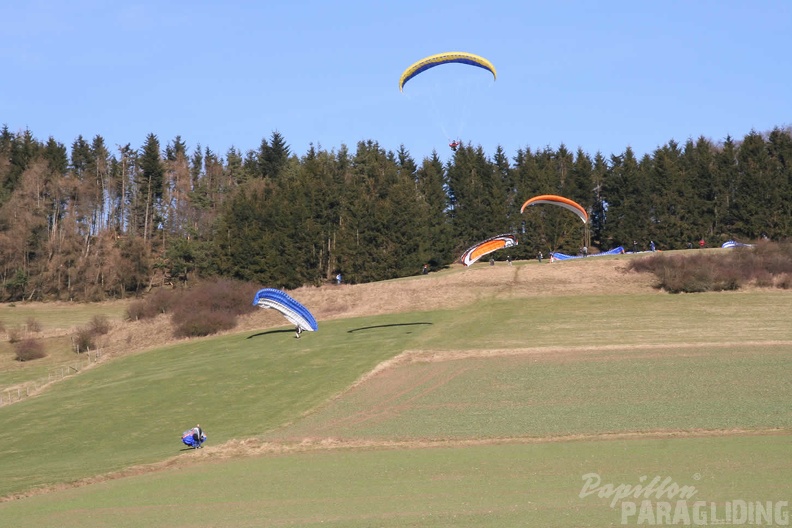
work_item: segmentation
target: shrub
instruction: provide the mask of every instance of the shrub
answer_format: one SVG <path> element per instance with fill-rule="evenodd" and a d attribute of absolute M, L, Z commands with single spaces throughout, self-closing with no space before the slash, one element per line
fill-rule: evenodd
<path fill-rule="evenodd" d="M 792 273 L 786 273 L 781 275 L 776 283 L 776 286 L 786 290 L 792 288 Z"/>
<path fill-rule="evenodd" d="M 7 331 L 7 332 L 9 343 L 14 344 L 20 341 L 21 338 L 19 329 L 14 328 Z"/>
<path fill-rule="evenodd" d="M 141 299 L 134 301 L 127 307 L 126 314 L 126 319 L 132 321 L 148 319 L 153 319 L 162 313 L 156 304 L 153 304 L 146 300 Z"/>
<path fill-rule="evenodd" d="M 135 300 L 130 303 L 126 310 L 126 319 L 130 321 L 136 321 L 141 320 L 146 318 L 146 303 L 141 300 Z"/>
<path fill-rule="evenodd" d="M 103 335 L 107 334 L 110 330 L 111 326 L 109 320 L 106 316 L 102 315 L 95 315 L 91 320 L 89 324 L 89 328 L 91 332 L 95 335 Z"/>
<path fill-rule="evenodd" d="M 96 334 L 94 332 L 90 327 L 77 328 L 73 338 L 73 345 L 76 353 L 80 353 L 89 351 L 96 348 L 94 339 Z"/>
<path fill-rule="evenodd" d="M 172 313 L 172 323 L 176 326 L 176 337 L 209 335 L 221 331 L 233 328 L 236 324 L 236 317 L 241 314 L 250 313 L 257 309 L 251 302 L 255 293 L 259 287 L 252 283 L 223 279 L 200 282 L 186 290 L 175 290 L 159 289 L 146 298 L 133 301 L 126 310 L 126 318 L 133 321 L 152 318 L 165 313 Z"/>
<path fill-rule="evenodd" d="M 41 332 L 42 327 L 39 321 L 32 317 L 28 317 L 26 321 L 27 332 L 36 333 Z"/>
<path fill-rule="evenodd" d="M 213 281 L 205 281 L 188 290 L 182 292 L 178 302 L 173 307 L 172 321 L 176 327 L 175 332 L 176 337 L 191 337 L 209 335 L 236 327 L 236 316 L 255 311 L 256 307 L 251 304 L 258 286 L 250 283 L 222 279 Z"/>
<path fill-rule="evenodd" d="M 174 317 L 181 312 L 188 312 L 194 310 L 197 305 L 213 311 L 221 311 L 236 315 L 254 312 L 257 308 L 252 305 L 252 300 L 258 288 L 253 284 L 223 279 L 213 281 L 205 281 L 188 290 L 182 292 L 179 302 L 173 308 Z"/>
<path fill-rule="evenodd" d="M 173 305 L 177 303 L 181 292 L 177 290 L 160 289 L 155 290 L 145 301 L 148 306 L 149 311 L 155 314 L 154 316 L 161 314 L 169 313 L 172 309 Z"/>
<path fill-rule="evenodd" d="M 757 287 L 772 287 L 774 284 L 774 279 L 773 274 L 766 270 L 758 270 L 755 274 L 754 280 Z"/>
<path fill-rule="evenodd" d="M 126 319 L 132 321 L 156 318 L 158 315 L 170 312 L 173 306 L 178 302 L 182 292 L 175 290 L 158 289 L 148 297 L 134 301 L 129 305 L 126 311 Z"/>
<path fill-rule="evenodd" d="M 72 337 L 73 347 L 77 353 L 85 352 L 96 348 L 95 339 L 97 336 L 107 334 L 110 330 L 111 326 L 107 317 L 102 315 L 96 315 L 91 320 L 87 326 L 78 328 Z"/>
<path fill-rule="evenodd" d="M 640 272 L 644 272 L 652 273 L 656 275 L 661 268 L 666 267 L 666 263 L 670 258 L 662 254 L 658 254 L 642 258 L 634 259 L 628 261 L 627 268 L 633 271 Z"/>
<path fill-rule="evenodd" d="M 702 253 L 668 256 L 660 255 L 631 260 L 627 268 L 639 272 L 650 272 L 658 278 L 658 287 L 674 293 L 733 290 L 739 289 L 743 284 L 750 282 L 760 287 L 776 287 L 786 289 L 792 287 L 792 243 L 759 242 L 756 246 L 737 248 L 725 252 L 713 253 Z"/>
<path fill-rule="evenodd" d="M 208 309 L 194 309 L 193 311 L 187 312 L 174 322 L 176 326 L 175 333 L 176 337 L 197 337 L 211 335 L 223 331 L 233 329 L 236 325 L 236 316 L 227 312 L 207 310 Z"/>
<path fill-rule="evenodd" d="M 14 348 L 17 360 L 21 362 L 28 361 L 45 357 L 46 355 L 43 344 L 39 340 L 29 338 L 21 340 L 14 345 Z"/>
<path fill-rule="evenodd" d="M 696 293 L 709 291 L 713 290 L 713 278 L 710 272 L 707 268 L 698 268 L 694 269 L 670 266 L 667 266 L 663 268 L 659 277 L 660 282 L 659 286 L 663 289 L 672 293 Z"/>

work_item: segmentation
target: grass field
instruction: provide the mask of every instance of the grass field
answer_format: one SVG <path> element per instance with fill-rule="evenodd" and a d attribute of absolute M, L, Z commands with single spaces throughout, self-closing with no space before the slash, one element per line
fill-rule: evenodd
<path fill-rule="evenodd" d="M 792 463 L 789 454 L 792 426 L 792 387 L 788 380 L 792 365 L 792 298 L 787 292 L 765 291 L 673 296 L 651 291 L 620 293 L 617 288 L 591 288 L 578 294 L 521 296 L 494 280 L 490 296 L 482 289 L 471 303 L 449 309 L 410 310 L 389 314 L 320 320 L 320 332 L 295 340 L 290 329 L 272 328 L 180 343 L 114 359 L 56 384 L 34 397 L 0 408 L 0 496 L 30 496 L 0 503 L 1 526 L 380 526 L 608 526 L 621 524 L 621 507 L 595 495 L 580 497 L 584 474 L 597 472 L 605 483 L 637 485 L 642 475 L 668 477 L 681 486 L 695 486 L 698 499 L 723 508 L 727 501 L 783 501 L 792 495 Z M 210 436 L 206 450 L 180 451 L 179 433 L 199 420 Z M 519 281 L 528 268 L 500 271 Z M 474 275 L 455 274 L 457 282 Z"/>
<path fill-rule="evenodd" d="M 7 341 L 0 342 L 0 388 L 26 382 L 48 378 L 48 374 L 60 367 L 78 363 L 85 360 L 75 356 L 72 346 L 71 336 L 76 328 L 88 325 L 93 318 L 99 316 L 106 318 L 111 324 L 119 324 L 123 319 L 127 304 L 126 300 L 97 304 L 63 303 L 17 303 L 0 305 L 0 322 L 6 331 L 16 332 L 20 338 L 34 338 L 42 341 L 47 357 L 29 362 L 21 363 L 15 360 L 15 354 L 12 345 Z M 28 324 L 33 320 L 40 328 L 34 332 L 28 331 Z"/>
<path fill-rule="evenodd" d="M 742 347 L 623 350 L 574 353 L 549 353 L 413 363 L 389 369 L 293 426 L 271 434 L 272 438 L 300 441 L 306 438 L 370 439 L 389 440 L 547 437 L 679 430 L 792 429 L 792 386 L 781 372 L 792 372 L 792 357 L 789 344 L 746 353 Z"/>
<path fill-rule="evenodd" d="M 720 504 L 737 499 L 749 501 L 780 501 L 789 499 L 789 436 L 783 436 L 650 439 L 460 446 L 417 449 L 364 449 L 332 450 L 229 460 L 152 473 L 75 488 L 0 505 L 0 516 L 6 526 L 34 527 L 72 527 L 209 526 L 213 527 L 308 526 L 351 527 L 391 526 L 410 527 L 615 526 L 621 523 L 621 506 L 610 508 L 610 499 L 595 496 L 580 497 L 584 475 L 596 471 L 604 482 L 637 484 L 641 475 L 669 477 L 681 486 L 695 486 L 698 491 L 694 499 Z"/>
<path fill-rule="evenodd" d="M 39 323 L 43 332 L 61 329 L 68 329 L 86 324 L 95 316 L 104 316 L 111 320 L 120 320 L 124 315 L 128 303 L 125 300 L 101 303 L 68 303 L 64 302 L 42 303 L 13 303 L 0 305 L 0 320 L 5 328 L 23 327 L 31 319 Z"/>

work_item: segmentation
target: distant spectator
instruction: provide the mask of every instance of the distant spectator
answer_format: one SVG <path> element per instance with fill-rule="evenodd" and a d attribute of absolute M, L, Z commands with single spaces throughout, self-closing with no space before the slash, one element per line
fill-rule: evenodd
<path fill-rule="evenodd" d="M 704 248 L 705 246 L 705 241 L 702 237 L 699 242 L 699 246 L 700 248 Z"/>
<path fill-rule="evenodd" d="M 541 263 L 543 258 L 543 255 L 541 251 L 537 253 L 537 256 L 538 262 Z"/>
<path fill-rule="evenodd" d="M 657 251 L 656 250 L 656 246 L 652 239 L 650 242 L 650 250 L 653 252 Z"/>
<path fill-rule="evenodd" d="M 340 272 L 336 275 L 336 284 L 340 285 L 342 282 L 342 276 Z"/>

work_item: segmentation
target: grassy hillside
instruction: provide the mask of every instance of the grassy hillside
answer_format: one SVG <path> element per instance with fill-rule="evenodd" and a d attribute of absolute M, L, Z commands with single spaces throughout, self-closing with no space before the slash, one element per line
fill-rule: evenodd
<path fill-rule="evenodd" d="M 651 289 L 651 278 L 621 271 L 621 259 L 600 259 L 565 263 L 486 266 L 376 284 L 299 290 L 293 294 L 316 313 L 321 330 L 297 340 L 277 315 L 265 310 L 244 320 L 239 333 L 148 348 L 149 339 L 164 341 L 166 323 L 118 326 L 111 335 L 130 346 L 115 345 L 110 359 L 20 402 L 0 407 L 0 495 L 24 494 L 42 485 L 51 492 L 0 504 L 0 524 L 19 526 L 176 526 L 199 523 L 212 526 L 515 526 L 600 526 L 620 523 L 619 512 L 600 499 L 578 497 L 584 473 L 598 472 L 606 482 L 637 484 L 640 475 L 669 475 L 681 485 L 699 485 L 702 500 L 779 500 L 792 489 L 792 469 L 786 449 L 792 429 L 792 391 L 787 380 L 792 362 L 792 305 L 788 292 L 759 290 L 701 295 L 666 295 Z M 206 450 L 181 452 L 180 432 L 200 421 L 210 437 Z"/>
<path fill-rule="evenodd" d="M 104 318 L 111 324 L 120 327 L 123 320 L 124 312 L 128 303 L 124 300 L 104 303 L 85 304 L 57 302 L 49 303 L 12 303 L 0 304 L 0 335 L 5 334 L 5 339 L 0 340 L 0 391 L 18 384 L 36 380 L 47 379 L 48 375 L 65 366 L 87 362 L 86 357 L 80 358 L 74 353 L 71 339 L 77 329 L 88 325 L 96 317 Z M 18 339 L 31 338 L 40 341 L 46 354 L 45 358 L 24 362 L 17 361 L 14 349 L 9 340 L 13 335 Z M 102 337 L 97 344 L 104 346 L 108 345 L 108 340 Z"/>
<path fill-rule="evenodd" d="M 665 431 L 792 429 L 792 410 L 786 403 L 792 400 L 792 388 L 782 373 L 792 371 L 791 345 L 756 348 L 748 353 L 743 347 L 662 347 L 639 350 L 625 349 L 557 352 L 437 361 L 418 361 L 391 368 L 293 426 L 270 434 L 267 438 L 303 442 L 307 439 L 377 440 L 382 441 L 507 438 L 537 438 Z"/>
<path fill-rule="evenodd" d="M 201 421 L 214 444 L 262 433 L 297 417 L 346 387 L 379 362 L 399 353 L 421 333 L 376 340 L 375 346 L 365 333 L 347 334 L 348 325 L 338 322 L 324 325 L 320 333 L 296 341 L 291 330 L 245 333 L 179 344 L 117 359 L 63 381 L 37 396 L 0 408 L 0 439 L 5 453 L 0 466 L 5 477 L 0 483 L 0 496 L 35 486 L 79 479 L 128 467 L 162 460 L 179 453 L 181 431 Z M 355 326 L 369 326 L 371 318 L 352 321 Z"/>

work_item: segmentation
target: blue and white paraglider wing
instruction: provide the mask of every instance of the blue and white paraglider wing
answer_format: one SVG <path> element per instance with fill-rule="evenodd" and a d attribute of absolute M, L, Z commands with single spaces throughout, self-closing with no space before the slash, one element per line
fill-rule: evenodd
<path fill-rule="evenodd" d="M 280 290 L 272 288 L 266 288 L 258 291 L 254 297 L 253 304 L 262 308 L 271 308 L 280 312 L 284 317 L 303 331 L 318 331 L 318 326 L 314 317 L 304 306 L 284 292 Z"/>
<path fill-rule="evenodd" d="M 196 440 L 196 436 L 195 429 L 189 429 L 182 434 L 182 442 L 186 445 L 192 447 L 197 447 L 206 441 L 207 437 L 205 433 L 202 433 L 199 440 Z"/>
<path fill-rule="evenodd" d="M 723 248 L 744 247 L 753 247 L 753 245 L 751 244 L 742 243 L 734 240 L 730 240 L 724 243 L 723 243 L 721 247 Z"/>

